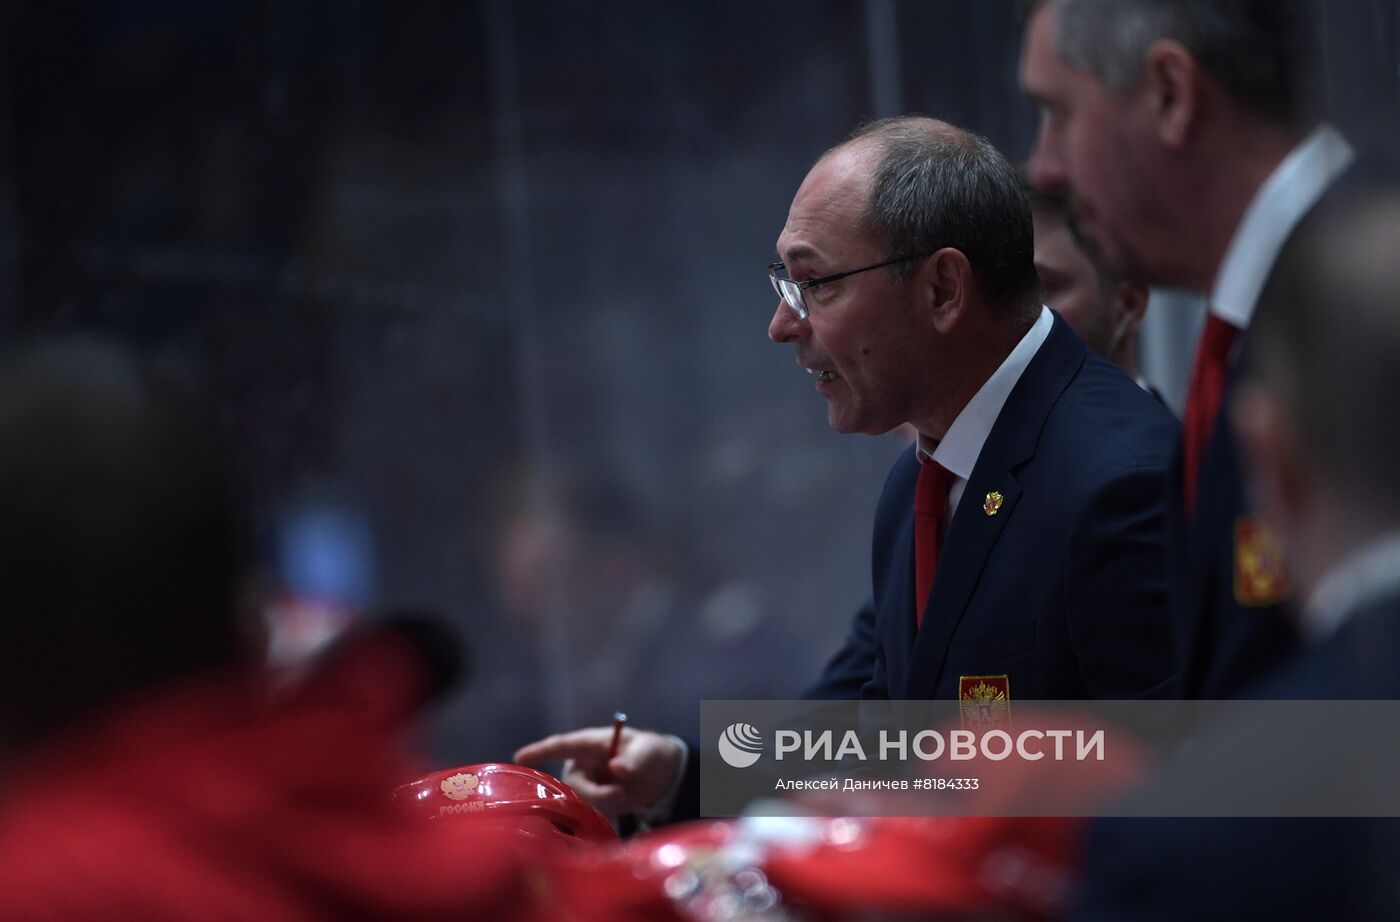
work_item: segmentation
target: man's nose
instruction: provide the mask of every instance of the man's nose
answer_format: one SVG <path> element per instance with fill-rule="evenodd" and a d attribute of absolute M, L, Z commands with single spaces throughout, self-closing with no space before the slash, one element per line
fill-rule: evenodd
<path fill-rule="evenodd" d="M 1068 188 L 1068 180 L 1061 151 L 1057 142 L 1043 125 L 1037 135 L 1036 142 L 1027 165 L 1027 175 L 1030 182 L 1035 188 L 1057 190 Z"/>
<path fill-rule="evenodd" d="M 796 341 L 805 338 L 810 329 L 806 321 L 799 319 L 794 311 L 780 297 L 773 317 L 769 324 L 768 331 L 769 338 L 776 343 L 784 343 Z"/>

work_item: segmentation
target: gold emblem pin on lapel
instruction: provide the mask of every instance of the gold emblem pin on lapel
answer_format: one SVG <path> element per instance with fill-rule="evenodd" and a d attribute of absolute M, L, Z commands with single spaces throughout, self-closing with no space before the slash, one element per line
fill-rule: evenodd
<path fill-rule="evenodd" d="M 993 491 L 986 494 L 984 501 L 983 509 L 987 517 L 995 516 L 1002 506 L 1004 498 L 1000 492 Z"/>

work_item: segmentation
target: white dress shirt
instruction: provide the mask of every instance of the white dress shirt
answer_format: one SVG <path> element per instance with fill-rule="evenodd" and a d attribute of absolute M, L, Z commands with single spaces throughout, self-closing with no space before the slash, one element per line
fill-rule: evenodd
<path fill-rule="evenodd" d="M 1009 395 L 1030 362 L 1047 338 L 1053 324 L 1053 314 L 1043 305 L 1040 315 L 999 367 L 986 381 L 960 412 L 941 441 L 935 442 L 920 433 L 917 443 L 917 453 L 921 461 L 932 459 L 954 475 L 943 525 L 945 533 L 982 449 Z"/>
<path fill-rule="evenodd" d="M 1323 123 L 1285 157 L 1260 187 L 1244 214 L 1227 249 L 1210 294 L 1210 312 L 1240 330 L 1248 329 L 1259 297 L 1285 240 L 1303 217 L 1355 157 L 1352 147 L 1332 126 Z"/>

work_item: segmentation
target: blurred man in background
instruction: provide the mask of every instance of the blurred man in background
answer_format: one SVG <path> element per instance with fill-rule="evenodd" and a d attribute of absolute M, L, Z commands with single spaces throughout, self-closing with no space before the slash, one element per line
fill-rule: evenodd
<path fill-rule="evenodd" d="M 568 670 L 570 711 L 584 721 L 607 720 L 623 702 L 630 718 L 642 725 L 682 726 L 694 720 L 698 699 L 730 696 L 763 698 L 782 694 L 771 671 L 762 668 L 771 650 L 792 644 L 744 579 L 721 579 L 691 535 L 649 515 L 634 485 L 580 458 L 572 458 L 567 469 L 552 474 L 548 485 L 538 471 L 525 464 L 491 484 L 497 507 L 483 533 L 493 558 L 493 581 L 501 615 L 490 632 L 479 631 L 472 637 L 475 647 L 496 666 L 474 686 L 472 713 L 461 715 L 482 732 L 480 745 L 497 744 L 499 758 L 544 732 L 545 676 Z"/>
<path fill-rule="evenodd" d="M 0 857 L 0 917 L 32 919 L 228 918 L 247 919 L 508 917 L 524 904 L 524 883 L 510 853 L 457 824 L 421 824 L 388 799 L 390 790 L 422 771 L 406 754 L 403 726 L 431 690 L 430 657 L 400 633 L 373 632 L 339 649 L 293 689 L 272 693 L 255 628 L 239 598 L 245 548 L 220 452 L 180 388 L 111 347 L 88 344 L 50 346 L 13 358 L 0 372 Z"/>
<path fill-rule="evenodd" d="M 1172 692 L 1180 697 L 1225 697 L 1238 692 L 1276 665 L 1297 642 L 1292 627 L 1277 607 L 1289 597 L 1289 579 L 1273 537 L 1253 513 L 1242 490 L 1233 440 L 1223 422 L 1224 396 L 1234 349 L 1251 324 L 1259 294 L 1289 233 L 1352 161 L 1352 150 L 1336 131 L 1318 123 L 1309 79 L 1311 40 L 1302 3 L 1289 0 L 1044 0 L 1033 5 L 1022 53 L 1020 80 L 1043 114 L 1040 133 L 1028 167 L 1033 184 L 1069 193 L 1075 220 L 1114 271 L 1140 282 L 1184 288 L 1208 295 L 1210 314 L 1193 368 L 1171 505 L 1174 565 L 1172 617 L 1180 678 Z"/>
<path fill-rule="evenodd" d="M 1231 413 L 1253 495 L 1289 549 L 1300 605 L 1296 611 L 1304 643 L 1299 655 L 1249 695 L 1260 699 L 1400 699 L 1400 424 L 1393 413 L 1367 411 L 1379 398 L 1400 388 L 1400 193 L 1394 189 L 1327 206 L 1296 235 L 1264 294 Z M 1165 820 L 1098 823 L 1092 833 L 1081 918 L 1127 920 L 1311 918 L 1391 919 L 1400 915 L 1400 832 L 1394 819 Z M 1337 721 L 1322 727 L 1222 726 L 1203 738 L 1149 790 L 1153 794 L 1231 779 L 1238 765 L 1269 766 L 1271 791 L 1287 792 L 1286 784 L 1344 786 L 1355 791 L 1388 791 L 1394 788 L 1393 766 L 1341 763 L 1334 753 L 1354 750 L 1359 720 L 1348 721 L 1339 700 Z M 1256 788 L 1260 779 L 1245 775 L 1237 783 Z M 1381 728 L 1361 725 L 1368 738 Z"/>
<path fill-rule="evenodd" d="M 1090 349 L 1117 366 L 1160 399 L 1139 373 L 1137 358 L 1137 335 L 1148 305 L 1150 291 L 1146 285 L 1125 280 L 1105 265 L 1093 243 L 1083 236 L 1071 217 L 1068 197 L 1059 192 L 1031 187 L 1029 194 L 1034 231 L 1035 265 L 1041 284 L 1044 303 L 1063 317 Z"/>

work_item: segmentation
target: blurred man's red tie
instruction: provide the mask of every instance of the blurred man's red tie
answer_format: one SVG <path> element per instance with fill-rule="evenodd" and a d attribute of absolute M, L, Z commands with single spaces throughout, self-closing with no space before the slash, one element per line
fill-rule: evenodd
<path fill-rule="evenodd" d="M 956 477 L 936 462 L 926 459 L 921 464 L 915 499 L 915 520 L 916 624 L 921 626 L 943 541 L 943 526 L 946 515 L 949 493 Z"/>
<path fill-rule="evenodd" d="M 1212 314 L 1208 319 L 1201 337 L 1193 368 L 1183 427 L 1183 495 L 1185 515 L 1194 516 L 1201 460 L 1223 400 L 1228 374 L 1228 359 L 1230 348 L 1238 331 L 1234 326 Z"/>

